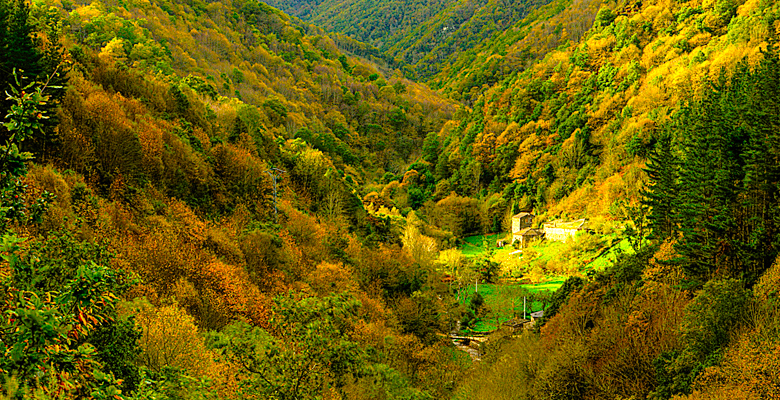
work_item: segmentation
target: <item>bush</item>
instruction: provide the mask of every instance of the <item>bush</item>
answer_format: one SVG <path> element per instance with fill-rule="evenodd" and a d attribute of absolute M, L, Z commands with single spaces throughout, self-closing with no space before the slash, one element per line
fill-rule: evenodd
<path fill-rule="evenodd" d="M 161 307 L 155 307 L 144 299 L 137 299 L 121 307 L 128 313 L 134 313 L 137 321 L 144 332 L 139 343 L 142 351 L 139 358 L 142 365 L 157 373 L 162 373 L 165 367 L 171 367 L 184 370 L 195 376 L 202 376 L 212 371 L 214 366 L 213 355 L 206 347 L 203 340 L 199 334 L 193 318 L 175 304 Z"/>
<path fill-rule="evenodd" d="M 603 27 L 610 25 L 616 18 L 617 16 L 611 9 L 603 8 L 598 11 L 594 25 L 594 26 Z"/>
<path fill-rule="evenodd" d="M 748 292 L 739 280 L 727 279 L 723 280 L 712 280 L 706 283 L 702 289 L 685 309 L 685 317 L 681 326 L 683 350 L 663 354 L 656 359 L 655 363 L 659 385 L 653 395 L 660 398 L 667 398 L 674 394 L 691 393 L 691 385 L 696 377 L 707 368 L 719 363 L 730 338 L 730 334 L 742 324 L 746 306 L 750 297 Z"/>

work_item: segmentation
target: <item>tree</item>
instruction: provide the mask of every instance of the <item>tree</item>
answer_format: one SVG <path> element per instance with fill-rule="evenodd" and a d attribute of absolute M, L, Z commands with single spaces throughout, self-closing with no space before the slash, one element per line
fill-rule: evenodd
<path fill-rule="evenodd" d="M 672 146 L 672 138 L 670 132 L 664 132 L 659 139 L 654 150 L 648 157 L 647 165 L 645 170 L 649 179 L 648 185 L 639 192 L 643 197 L 642 203 L 649 208 L 648 218 L 650 222 L 651 238 L 662 240 L 672 237 L 677 229 L 677 219 L 679 191 L 678 184 L 678 173 L 679 169 L 678 158 L 674 156 Z"/>
<path fill-rule="evenodd" d="M 63 55 L 58 42 L 60 25 L 57 14 L 45 13 L 36 27 L 30 19 L 30 3 L 23 0 L 0 0 L 0 97 L 14 88 L 21 88 L 23 82 L 28 79 L 32 82 L 45 82 L 48 87 L 47 101 L 38 104 L 37 109 L 51 116 L 53 110 L 64 93 L 65 78 L 59 74 L 63 68 Z M 50 135 L 49 128 L 54 127 L 54 121 L 41 120 L 41 128 L 29 133 L 28 144 L 31 150 L 43 150 L 47 142 L 51 142 L 53 138 L 45 138 L 44 134 Z M 15 103 L 10 99 L 1 99 L 0 104 L 0 117 L 4 117 Z M 10 132 L 0 127 L 0 141 L 8 139 Z M 41 49 L 43 38 L 47 39 L 46 50 Z"/>
<path fill-rule="evenodd" d="M 403 232 L 402 241 L 404 248 L 413 258 L 420 265 L 428 267 L 435 258 L 437 251 L 437 244 L 434 239 L 421 233 L 420 226 L 422 223 L 413 210 L 407 217 L 407 222 Z"/>
<path fill-rule="evenodd" d="M 445 325 L 436 300 L 435 293 L 430 290 L 412 292 L 411 297 L 404 297 L 397 301 L 395 305 L 395 311 L 402 329 L 402 332 L 415 335 L 421 342 L 427 345 L 431 345 L 441 339 L 437 336 L 444 330 Z"/>
<path fill-rule="evenodd" d="M 323 192 L 322 206 L 318 207 L 322 210 L 322 214 L 328 218 L 332 219 L 342 215 L 344 212 L 344 195 L 342 192 L 342 183 L 340 178 L 335 170 L 330 167 L 326 172 L 324 178 L 324 183 L 322 188 Z"/>
<path fill-rule="evenodd" d="M 581 290 L 585 286 L 585 281 L 579 277 L 569 277 L 558 290 L 555 291 L 550 300 L 550 307 L 545 312 L 545 320 L 548 320 L 558 313 L 559 310 L 565 305 L 572 294 Z"/>
<path fill-rule="evenodd" d="M 490 311 L 486 304 L 483 296 L 477 292 L 470 296 L 468 305 L 466 310 L 461 318 L 461 323 L 463 327 L 469 328 L 473 328 L 476 323 Z"/>
<path fill-rule="evenodd" d="M 119 384 L 111 373 L 106 374 L 95 348 L 88 340 L 95 330 L 112 322 L 117 298 L 115 294 L 121 280 L 120 276 L 109 268 L 90 262 L 82 264 L 61 290 L 44 292 L 23 289 L 30 283 L 24 281 L 29 273 L 35 273 L 37 255 L 22 257 L 20 244 L 22 240 L 11 234 L 4 234 L 0 239 L 0 251 L 11 272 L 0 280 L 0 291 L 8 294 L 0 305 L 0 312 L 8 318 L 0 319 L 0 372 L 4 375 L 15 377 L 24 387 L 41 389 L 48 394 L 67 392 L 75 397 L 91 397 L 106 398 L 120 395 Z"/>
<path fill-rule="evenodd" d="M 477 273 L 467 262 L 460 250 L 454 248 L 441 251 L 437 259 L 437 265 L 439 265 L 439 270 L 450 276 L 449 285 L 450 292 L 453 290 L 453 282 L 457 285 L 454 289 L 457 304 L 467 298 L 467 292 L 471 283 L 476 279 Z"/>
<path fill-rule="evenodd" d="M 742 313 L 751 295 L 738 280 L 729 279 L 725 280 L 712 280 L 707 282 L 692 301 L 687 305 L 681 331 L 682 350 L 664 354 L 655 361 L 659 384 L 655 395 L 668 397 L 675 394 L 690 393 L 693 380 L 708 367 L 719 363 L 724 353 L 724 349 L 730 339 L 730 333 L 739 327 L 744 320 Z"/>
<path fill-rule="evenodd" d="M 348 295 L 336 295 L 322 298 L 314 297 L 303 297 L 291 293 L 275 299 L 277 314 L 271 321 L 272 326 L 269 331 L 241 322 L 235 322 L 209 338 L 211 346 L 222 352 L 227 359 L 237 364 L 244 375 L 244 382 L 240 390 L 246 395 L 257 395 L 285 400 L 316 398 L 325 386 L 340 388 L 352 377 L 361 375 L 365 356 L 359 346 L 347 337 L 359 303 Z"/>
<path fill-rule="evenodd" d="M 29 20 L 30 4 L 22 0 L 1 0 L 0 5 L 0 89 L 7 90 L 13 82 L 13 70 L 20 70 L 32 77 L 37 77 L 42 72 L 39 63 L 42 57 L 33 35 L 34 29 Z M 3 114 L 8 110 L 7 106 L 2 109 Z"/>
<path fill-rule="evenodd" d="M 769 110 L 777 110 L 780 97 L 778 55 L 771 47 L 765 53 L 765 60 L 752 70 L 746 63 L 741 63 L 731 77 L 724 74 L 710 84 L 710 88 L 702 97 L 689 103 L 675 119 L 684 156 L 679 166 L 679 191 L 677 210 L 672 210 L 672 215 L 676 214 L 681 237 L 676 247 L 680 253 L 682 265 L 691 280 L 703 280 L 714 274 L 744 277 L 752 281 L 763 271 L 769 267 L 779 251 L 775 237 L 778 231 L 775 207 L 768 207 L 767 199 L 776 204 L 779 161 L 776 156 L 778 137 L 776 128 L 780 125 L 780 119 Z M 654 205 L 660 210 L 665 209 L 661 199 L 670 197 L 665 193 L 673 190 L 673 170 L 662 173 L 656 168 L 657 181 L 666 181 L 654 191 Z M 661 215 L 651 216 L 651 222 L 658 228 L 670 225 L 667 218 Z"/>
<path fill-rule="evenodd" d="M 501 319 L 507 319 L 516 318 L 523 315 L 523 306 L 526 305 L 528 313 L 533 312 L 532 308 L 533 298 L 528 290 L 519 285 L 511 284 L 502 284 L 494 286 L 494 299 L 491 303 L 490 315 L 492 316 L 496 328 L 499 328 L 501 324 Z M 525 314 L 524 317 L 527 318 L 529 314 Z"/>
<path fill-rule="evenodd" d="M 486 283 L 494 283 L 501 272 L 501 264 L 497 262 L 493 259 L 493 251 L 489 250 L 481 254 L 474 262 L 474 269 L 479 275 L 481 280 Z M 489 248 L 489 246 L 486 242 L 484 247 Z"/>
<path fill-rule="evenodd" d="M 39 109 L 49 101 L 49 96 L 45 92 L 47 86 L 38 82 L 33 82 L 23 86 L 15 70 L 12 74 L 15 80 L 14 85 L 9 88 L 8 100 L 12 102 L 6 118 L 9 119 L 1 125 L 8 134 L 0 148 L 0 233 L 4 232 L 10 221 L 25 222 L 29 218 L 38 219 L 45 210 L 48 194 L 34 201 L 30 211 L 31 215 L 27 215 L 28 208 L 24 198 L 24 186 L 19 179 L 27 172 L 26 162 L 33 157 L 30 153 L 22 151 L 22 143 L 36 133 L 43 129 L 43 121 L 49 117 L 44 110 Z"/>
<path fill-rule="evenodd" d="M 140 352 L 139 359 L 141 365 L 158 374 L 162 373 L 165 368 L 174 368 L 182 370 L 194 376 L 205 376 L 213 367 L 213 356 L 205 346 L 192 317 L 175 304 L 158 307 L 153 306 L 145 299 L 137 299 L 123 306 L 127 313 L 135 316 L 136 321 L 143 331 L 139 341 Z"/>

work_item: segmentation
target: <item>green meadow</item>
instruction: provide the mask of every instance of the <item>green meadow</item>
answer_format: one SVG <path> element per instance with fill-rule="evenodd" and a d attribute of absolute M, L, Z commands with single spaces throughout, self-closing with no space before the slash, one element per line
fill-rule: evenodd
<path fill-rule="evenodd" d="M 631 248 L 627 239 L 618 237 L 615 233 L 601 237 L 592 235 L 578 237 L 577 241 L 565 243 L 541 240 L 534 242 L 521 253 L 516 253 L 516 249 L 509 245 L 502 248 L 496 248 L 496 240 L 507 238 L 506 234 L 475 235 L 465 238 L 460 250 L 468 258 L 475 258 L 491 250 L 494 260 L 502 264 L 503 279 L 498 283 L 479 283 L 478 292 L 483 297 L 490 312 L 472 327 L 471 332 L 488 332 L 497 329 L 496 320 L 499 324 L 514 318 L 523 316 L 523 295 L 550 294 L 559 288 L 569 276 L 583 275 L 588 271 L 599 271 L 611 266 L 620 252 L 630 252 Z M 541 310 L 544 305 L 541 301 L 527 301 L 526 308 L 528 313 Z M 471 295 L 462 302 L 467 305 Z M 472 285 L 471 294 L 475 293 Z"/>

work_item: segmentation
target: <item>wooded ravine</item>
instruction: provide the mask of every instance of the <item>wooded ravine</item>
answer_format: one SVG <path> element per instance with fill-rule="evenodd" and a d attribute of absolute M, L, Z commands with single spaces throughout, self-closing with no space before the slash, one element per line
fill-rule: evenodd
<path fill-rule="evenodd" d="M 391 1 L 345 0 L 0 0 L 0 399 L 33 399 L 774 399 L 780 395 L 780 7 L 771 0 L 542 0 L 509 2 L 497 0 Z"/>

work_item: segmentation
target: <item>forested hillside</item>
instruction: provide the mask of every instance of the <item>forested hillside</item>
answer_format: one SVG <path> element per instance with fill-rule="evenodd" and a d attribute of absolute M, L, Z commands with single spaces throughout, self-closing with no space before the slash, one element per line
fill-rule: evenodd
<path fill-rule="evenodd" d="M 520 204 L 516 209 L 545 208 L 556 214 L 567 213 L 598 215 L 608 214 L 623 219 L 620 202 L 635 203 L 646 178 L 642 169 L 671 115 L 688 100 L 701 95 L 705 90 L 705 82 L 733 69 L 742 60 L 751 65 L 763 58 L 761 51 L 777 35 L 771 17 L 774 4 L 763 6 L 753 2 L 713 8 L 688 2 L 684 4 L 645 4 L 640 8 L 601 8 L 592 28 L 580 43 L 549 52 L 544 59 L 525 71 L 503 75 L 499 82 L 480 91 L 469 116 L 446 128 L 436 138 L 438 148 L 430 153 L 447 156 L 432 158 L 430 167 L 439 182 L 464 196 L 479 196 L 481 191 L 500 194 L 507 204 Z M 486 64 L 476 63 L 476 69 Z"/>
<path fill-rule="evenodd" d="M 426 132 L 437 131 L 458 107 L 418 84 L 381 72 L 378 66 L 344 52 L 318 28 L 293 24 L 283 13 L 259 3 L 80 3 L 30 4 L 13 0 L 2 2 L 2 68 L 8 100 L 3 104 L 2 191 L 2 316 L 0 323 L 0 369 L 3 398 L 201 398 L 205 397 L 338 398 L 446 397 L 466 360 L 436 338 L 446 323 L 438 274 L 403 251 L 397 229 L 386 216 L 369 214 L 361 202 L 362 186 L 392 170 L 400 174 L 417 155 Z"/>
<path fill-rule="evenodd" d="M 262 114 L 257 121 L 242 120 L 251 135 L 256 131 L 264 131 L 280 137 L 311 136 L 315 147 L 359 168 L 361 164 L 385 167 L 390 163 L 408 159 L 413 149 L 430 129 L 435 131 L 454 109 L 454 105 L 443 101 L 427 89 L 396 76 L 383 74 L 375 65 L 347 56 L 320 29 L 307 25 L 295 24 L 285 15 L 260 3 L 211 3 L 187 4 L 165 3 L 141 3 L 113 7 L 96 3 L 73 5 L 66 21 L 79 46 L 99 50 L 99 56 L 155 73 L 178 78 L 173 80 L 180 86 L 185 85 L 214 101 L 217 94 L 236 98 L 257 108 Z"/>
<path fill-rule="evenodd" d="M 452 75 L 468 65 L 478 53 L 486 52 L 505 55 L 508 41 L 514 42 L 529 34 L 528 26 L 531 22 L 551 18 L 571 3 L 567 1 L 554 1 L 548 7 L 540 8 L 549 1 L 523 1 L 515 2 L 493 1 L 389 2 L 352 1 L 333 0 L 305 2 L 280 0 L 269 3 L 291 14 L 331 31 L 338 32 L 376 47 L 395 66 L 403 70 L 407 77 L 433 82 L 452 81 Z M 550 49 L 522 47 L 514 57 L 519 58 L 505 68 L 523 67 L 531 59 Z M 578 28 L 568 27 L 569 35 L 575 40 L 590 27 L 591 17 L 586 12 L 577 14 Z M 550 29 L 544 34 L 558 36 L 563 28 L 557 21 L 551 21 Z M 457 61 L 457 68 L 452 67 Z M 557 36 L 553 41 L 558 42 Z"/>
<path fill-rule="evenodd" d="M 780 293 L 778 189 L 780 182 L 780 74 L 778 5 L 754 0 L 609 2 L 602 1 L 401 3 L 333 2 L 263 3 L 250 0 L 0 1 L 0 118 L 0 399 L 37 398 L 191 399 L 210 398 L 326 399 L 457 399 L 774 398 L 780 391 Z M 567 243 L 540 242 L 531 249 L 493 249 L 510 231 L 512 214 L 533 210 L 535 229 L 554 219 L 590 218 L 590 232 Z M 492 333 L 479 349 L 480 363 L 453 345 L 448 333 L 471 332 L 493 320 Z M 545 317 L 521 333 L 501 326 L 527 299 L 545 309 Z M 554 294 L 531 293 L 526 286 L 557 280 L 564 283 Z M 466 248 L 473 234 L 483 243 L 470 255 Z"/>
<path fill-rule="evenodd" d="M 776 173 L 777 36 L 776 3 L 740 2 L 662 2 L 601 6 L 592 28 L 580 42 L 549 52 L 542 61 L 480 92 L 470 116 L 440 136 L 436 162 L 437 180 L 465 196 L 488 198 L 500 210 L 502 204 L 518 205 L 515 210 L 540 209 L 553 216 L 605 216 L 619 220 L 632 219 L 625 232 L 633 239 L 633 252 L 618 258 L 614 266 L 568 281 L 556 296 L 568 299 L 537 335 L 521 341 L 507 340 L 455 398 L 664 398 L 686 395 L 692 398 L 771 398 L 778 394 L 777 363 L 778 298 L 768 293 L 777 289 L 777 276 Z"/>

